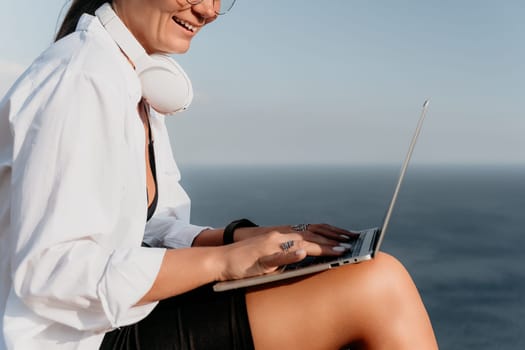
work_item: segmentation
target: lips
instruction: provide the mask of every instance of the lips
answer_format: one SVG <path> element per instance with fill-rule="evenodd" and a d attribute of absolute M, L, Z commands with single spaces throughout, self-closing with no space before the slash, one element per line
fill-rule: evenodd
<path fill-rule="evenodd" d="M 176 17 L 172 17 L 173 20 L 178 24 L 184 28 L 189 31 L 194 32 L 196 31 L 197 27 L 196 27 L 189 23 L 183 20 Z"/>

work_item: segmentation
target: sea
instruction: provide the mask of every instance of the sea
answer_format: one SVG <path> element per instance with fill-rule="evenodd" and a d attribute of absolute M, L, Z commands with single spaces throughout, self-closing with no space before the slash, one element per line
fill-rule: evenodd
<path fill-rule="evenodd" d="M 525 349 L 525 165 L 415 165 L 409 167 L 394 210 L 382 250 L 394 255 L 404 264 L 416 283 L 430 316 L 440 348 L 453 350 L 480 349 Z M 380 225 L 393 193 L 399 172 L 399 166 L 377 165 L 330 166 L 295 166 L 285 165 L 263 166 L 181 166 L 183 185 L 192 199 L 192 223 L 221 227 L 233 220 L 246 217 L 261 225 L 309 223 L 327 223 L 350 229 L 361 229 Z"/>

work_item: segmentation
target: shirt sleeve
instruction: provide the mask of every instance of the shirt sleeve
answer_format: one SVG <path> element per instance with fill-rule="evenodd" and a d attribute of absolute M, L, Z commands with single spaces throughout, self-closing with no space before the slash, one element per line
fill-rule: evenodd
<path fill-rule="evenodd" d="M 200 232 L 211 227 L 198 226 L 190 224 L 184 220 L 178 219 L 167 211 L 156 214 L 149 220 L 147 224 L 144 238 L 144 242 L 153 247 L 181 248 L 190 247 Z"/>
<path fill-rule="evenodd" d="M 123 93 L 104 77 L 71 72 L 67 70 L 51 74 L 37 89 L 28 84 L 20 87 L 21 94 L 12 96 L 11 124 L 14 142 L 13 153 L 11 199 L 11 254 L 10 261 L 14 292 L 27 308 L 41 317 L 78 329 L 99 332 L 139 321 L 154 308 L 155 303 L 139 306 L 135 306 L 151 287 L 157 275 L 166 250 L 139 247 L 145 226 L 136 225 L 129 227 L 127 232 L 117 232 L 119 220 L 127 214 L 121 212 L 123 194 L 126 190 L 123 179 L 127 174 L 124 165 L 126 142 L 119 134 L 123 132 L 125 118 Z M 17 96 L 28 96 L 30 99 L 17 101 Z M 34 90 L 30 95 L 23 89 Z"/>

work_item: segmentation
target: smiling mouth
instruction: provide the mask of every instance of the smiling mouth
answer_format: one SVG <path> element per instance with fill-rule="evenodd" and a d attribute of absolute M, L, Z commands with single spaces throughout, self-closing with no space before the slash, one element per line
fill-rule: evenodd
<path fill-rule="evenodd" d="M 173 20 L 182 27 L 189 31 L 194 32 L 195 32 L 197 28 L 189 23 L 176 17 L 172 17 Z"/>

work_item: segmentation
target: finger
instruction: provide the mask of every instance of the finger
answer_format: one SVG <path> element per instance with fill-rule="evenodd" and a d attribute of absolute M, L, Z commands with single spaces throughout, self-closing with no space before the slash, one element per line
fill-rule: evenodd
<path fill-rule="evenodd" d="M 315 243 L 323 245 L 327 245 L 334 246 L 338 245 L 341 241 L 340 240 L 332 239 L 324 235 L 323 235 L 309 231 L 305 231 L 301 234 L 304 238 L 304 240 Z"/>
<path fill-rule="evenodd" d="M 318 244 L 310 242 L 305 242 L 304 247 L 308 255 L 313 256 L 338 256 L 342 255 L 352 249 L 352 245 L 348 243 L 340 243 L 336 246 L 330 245 L 326 245 Z"/>
<path fill-rule="evenodd" d="M 307 251 L 308 255 L 313 255 L 317 256 L 322 255 L 339 255 L 346 252 L 352 247 L 351 243 L 346 240 L 345 241 L 341 241 L 330 239 L 320 235 L 308 231 L 299 232 L 283 236 L 289 240 L 286 242 L 294 242 L 298 248 L 304 248 L 308 247 Z M 295 236 L 295 240 L 291 241 L 288 239 Z M 306 245 L 306 243 L 311 243 L 310 245 Z M 301 236 L 300 240 L 296 239 Z"/>
<path fill-rule="evenodd" d="M 309 224 L 308 227 L 308 231 L 339 241 L 343 241 L 357 238 L 360 234 L 353 232 L 327 224 Z"/>
<path fill-rule="evenodd" d="M 280 266 L 282 266 L 300 261 L 306 257 L 307 253 L 305 249 L 297 249 L 297 250 L 285 252 L 280 252 L 267 256 L 261 257 L 258 262 L 262 269 L 264 273 L 271 272 Z"/>
<path fill-rule="evenodd" d="M 308 226 L 308 230 L 312 231 L 329 235 L 348 236 L 348 237 L 357 236 L 358 234 L 345 229 L 344 229 L 334 226 L 327 224 L 311 224 L 309 225 Z"/>

